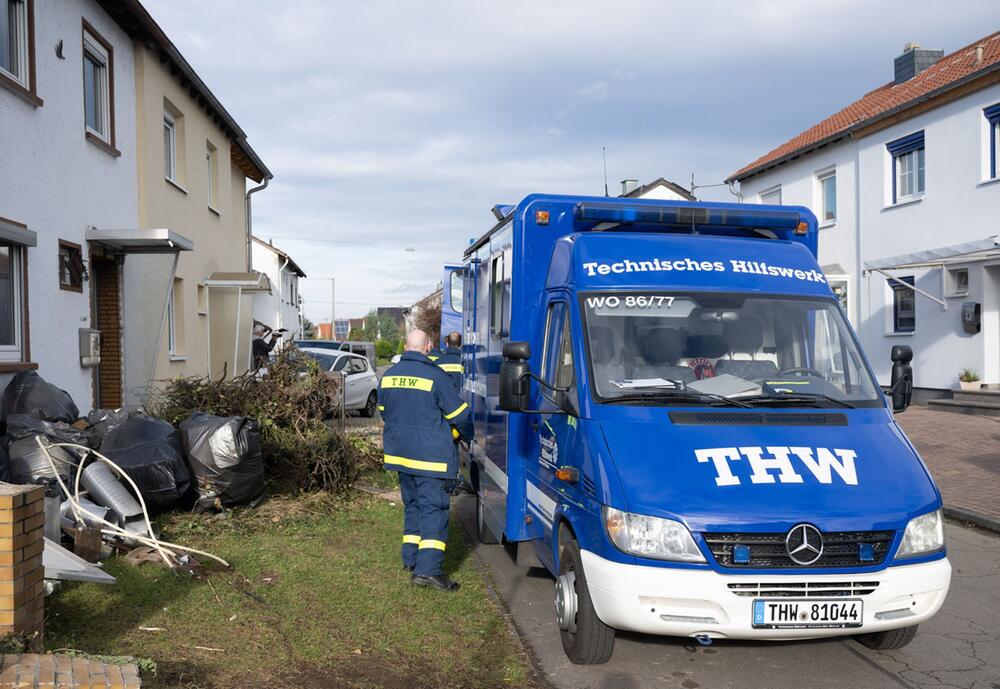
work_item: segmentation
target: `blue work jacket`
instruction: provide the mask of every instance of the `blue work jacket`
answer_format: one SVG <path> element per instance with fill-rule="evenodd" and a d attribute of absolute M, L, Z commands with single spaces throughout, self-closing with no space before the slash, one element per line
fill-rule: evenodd
<path fill-rule="evenodd" d="M 385 469 L 419 475 L 453 478 L 458 475 L 458 458 L 452 431 L 453 426 L 463 440 L 471 440 L 473 432 L 470 410 L 445 372 L 421 353 L 405 351 L 399 363 L 388 369 L 381 379 L 378 392 L 379 406 L 384 421 L 383 444 Z"/>
<path fill-rule="evenodd" d="M 446 347 L 442 353 L 434 362 L 438 366 L 447 373 L 458 390 L 461 390 L 463 374 L 464 370 L 461 357 L 461 352 L 458 348 Z"/>

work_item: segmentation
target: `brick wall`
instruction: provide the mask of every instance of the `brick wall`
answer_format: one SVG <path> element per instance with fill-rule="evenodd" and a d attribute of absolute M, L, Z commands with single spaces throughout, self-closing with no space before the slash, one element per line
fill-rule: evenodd
<path fill-rule="evenodd" d="M 44 488 L 40 486 L 0 484 L 0 634 L 15 633 L 29 637 L 32 649 L 40 649 L 42 645 L 44 609 L 44 571 L 42 560 L 44 521 Z"/>

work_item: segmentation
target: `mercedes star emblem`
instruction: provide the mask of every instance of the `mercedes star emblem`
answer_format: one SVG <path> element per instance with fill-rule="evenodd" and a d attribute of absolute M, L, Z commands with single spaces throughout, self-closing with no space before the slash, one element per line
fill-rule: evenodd
<path fill-rule="evenodd" d="M 821 557 L 823 550 L 823 539 L 819 529 L 809 524 L 799 524 L 790 529 L 785 540 L 786 550 L 789 556 L 796 564 L 805 566 L 813 564 Z"/>

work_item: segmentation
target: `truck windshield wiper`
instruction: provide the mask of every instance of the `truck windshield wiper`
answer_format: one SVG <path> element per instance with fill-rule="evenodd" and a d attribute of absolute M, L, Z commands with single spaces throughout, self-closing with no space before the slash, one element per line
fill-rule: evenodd
<path fill-rule="evenodd" d="M 857 408 L 853 404 L 822 393 L 802 392 L 793 394 L 761 395 L 756 395 L 748 397 L 740 397 L 741 401 L 749 403 L 745 406 L 750 406 L 757 403 L 785 402 L 794 404 L 811 403 L 815 403 L 819 400 L 824 400 L 846 408 Z"/>
<path fill-rule="evenodd" d="M 700 392 L 692 390 L 672 389 L 652 389 L 647 392 L 635 392 L 610 398 L 606 401 L 617 402 L 644 401 L 657 399 L 675 401 L 712 401 L 712 406 L 732 406 L 746 408 L 751 408 L 751 405 L 734 399 L 712 393 Z"/>

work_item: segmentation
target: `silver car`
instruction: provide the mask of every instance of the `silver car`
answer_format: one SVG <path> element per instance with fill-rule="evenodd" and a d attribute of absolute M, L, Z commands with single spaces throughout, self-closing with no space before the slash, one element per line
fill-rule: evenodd
<path fill-rule="evenodd" d="M 343 376 L 345 401 L 345 409 L 356 410 L 366 417 L 373 417 L 377 410 L 377 396 L 378 378 L 366 357 L 349 352 L 318 348 L 301 348 L 301 352 L 313 359 L 319 364 L 321 370 L 330 375 Z"/>

